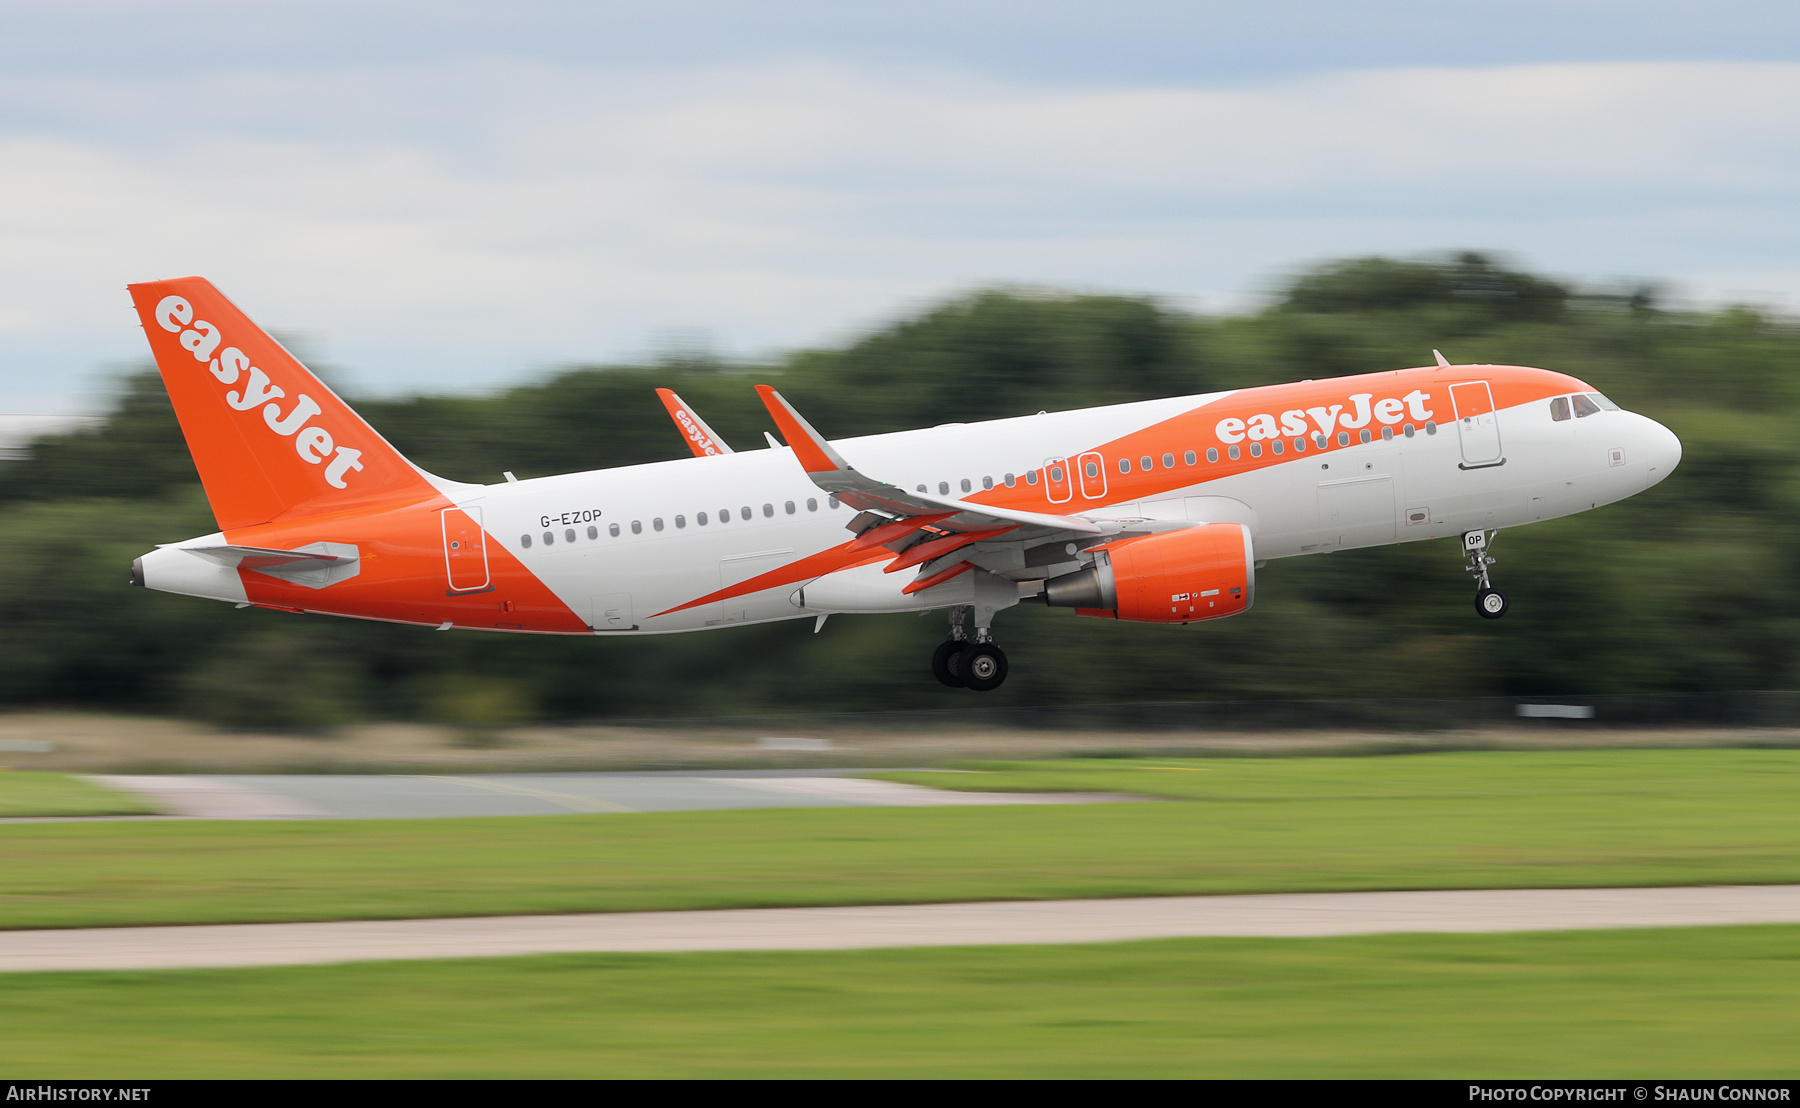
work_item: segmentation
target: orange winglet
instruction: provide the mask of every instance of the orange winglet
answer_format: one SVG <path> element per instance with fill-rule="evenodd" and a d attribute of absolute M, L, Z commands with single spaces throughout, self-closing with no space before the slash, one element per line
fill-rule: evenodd
<path fill-rule="evenodd" d="M 772 386 L 757 384 L 755 388 L 778 428 L 807 473 L 842 472 L 850 468 L 836 453 L 816 430 L 810 426 Z"/>
<path fill-rule="evenodd" d="M 959 513 L 945 513 L 917 516 L 879 525 L 864 532 L 851 543 L 849 549 L 853 551 L 880 546 L 922 528 L 949 518 Z"/>
<path fill-rule="evenodd" d="M 947 581 L 975 567 L 971 562 L 963 561 L 947 569 L 922 580 L 912 582 L 902 589 L 903 595 L 911 595 Z"/>
<path fill-rule="evenodd" d="M 658 387 L 655 391 L 694 456 L 700 457 L 732 453 L 730 449 L 717 435 L 673 390 Z"/>
<path fill-rule="evenodd" d="M 906 549 L 883 571 L 887 573 L 897 572 L 923 563 L 984 539 L 1013 530 L 1013 526 L 954 534 L 941 538 L 928 540 Z"/>

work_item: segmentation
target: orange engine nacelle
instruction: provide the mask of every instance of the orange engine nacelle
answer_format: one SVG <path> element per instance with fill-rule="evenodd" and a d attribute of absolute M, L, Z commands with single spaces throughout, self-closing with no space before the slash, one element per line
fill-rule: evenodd
<path fill-rule="evenodd" d="M 1254 590 L 1254 557 L 1249 529 L 1238 523 L 1214 523 L 1126 539 L 1096 548 L 1094 566 L 1047 581 L 1043 597 L 1048 605 L 1078 608 L 1079 614 L 1133 621 L 1182 624 L 1239 614 L 1252 606 Z"/>

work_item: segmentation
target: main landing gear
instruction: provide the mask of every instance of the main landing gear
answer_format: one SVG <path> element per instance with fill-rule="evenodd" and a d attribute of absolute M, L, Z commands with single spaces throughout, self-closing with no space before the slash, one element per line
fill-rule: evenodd
<path fill-rule="evenodd" d="M 991 640 L 991 628 L 977 627 L 972 641 L 965 627 L 968 608 L 960 606 L 950 609 L 950 636 L 936 648 L 932 658 L 933 675 L 943 684 L 950 687 L 965 687 L 978 692 L 991 691 L 1003 683 L 1009 669 L 1005 653 Z"/>
<path fill-rule="evenodd" d="M 1488 552 L 1498 532 L 1490 533 L 1484 530 L 1468 531 L 1463 536 L 1463 549 L 1470 563 L 1464 568 L 1476 579 L 1478 587 L 1475 602 L 1476 612 L 1485 619 L 1499 619 L 1508 612 L 1509 602 L 1505 592 L 1490 585 L 1488 568 L 1497 561 Z"/>

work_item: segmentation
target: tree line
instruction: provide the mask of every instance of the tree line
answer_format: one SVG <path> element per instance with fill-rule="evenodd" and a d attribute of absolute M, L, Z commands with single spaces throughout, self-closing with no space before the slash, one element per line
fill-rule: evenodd
<path fill-rule="evenodd" d="M 1797 673 L 1796 528 L 1800 526 L 1800 328 L 1754 309 L 1678 310 L 1659 303 L 1653 289 L 1581 290 L 1471 254 L 1437 260 L 1349 259 L 1300 274 L 1263 309 L 1229 316 L 1188 313 L 1148 298 L 995 288 L 956 298 L 835 349 L 804 350 L 754 366 L 689 355 L 652 364 L 581 367 L 486 397 L 420 396 L 355 401 L 366 418 L 419 465 L 453 479 L 487 482 L 685 456 L 685 448 L 651 390 L 676 388 L 729 442 L 752 449 L 770 424 L 750 385 L 774 382 L 830 437 L 1428 364 L 1433 347 L 1457 361 L 1526 364 L 1567 371 L 1677 431 L 1685 460 L 1669 481 L 1618 505 L 1501 534 L 1495 578 L 1513 597 L 1513 612 L 1497 623 L 1476 618 L 1454 539 L 1272 562 L 1259 574 L 1257 606 L 1241 618 L 1182 629 L 1124 625 L 1026 606 L 1002 614 L 996 631 L 1014 661 L 1010 681 L 982 705 L 1154 700 L 1583 693 L 1794 688 Z M 367 718 L 466 722 L 959 706 L 971 698 L 935 684 L 924 665 L 943 616 L 837 616 L 816 636 L 810 621 L 627 641 L 461 634 L 257 610 L 130 589 L 127 567 L 145 549 L 216 529 L 158 377 L 150 369 L 124 379 L 104 424 L 39 441 L 24 459 L 0 467 L 0 620 L 0 703 L 179 713 L 227 725 L 320 727 Z"/>

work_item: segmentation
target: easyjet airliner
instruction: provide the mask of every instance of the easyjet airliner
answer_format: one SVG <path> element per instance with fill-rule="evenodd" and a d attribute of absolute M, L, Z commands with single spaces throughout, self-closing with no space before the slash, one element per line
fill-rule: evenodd
<path fill-rule="evenodd" d="M 949 633 L 932 662 L 944 684 L 988 691 L 1004 681 L 1008 664 L 991 631 L 996 614 L 1021 602 L 1066 607 L 1090 617 L 1179 625 L 1236 615 L 1252 606 L 1256 571 L 1266 560 L 1458 535 L 1483 618 L 1504 616 L 1509 601 L 1488 579 L 1497 530 L 1615 503 L 1665 479 L 1682 456 L 1678 438 L 1653 420 L 1620 409 L 1580 379 L 1536 368 L 1446 363 L 1408 369 L 828 441 L 770 386 L 756 386 L 785 444 L 734 452 L 672 392 L 662 396 L 692 458 L 487 485 L 448 481 L 417 468 L 203 278 L 135 284 L 130 291 L 221 531 L 148 552 L 132 565 L 136 585 L 266 608 L 465 629 L 580 635 L 648 635 L 844 613 L 948 611 Z"/>

